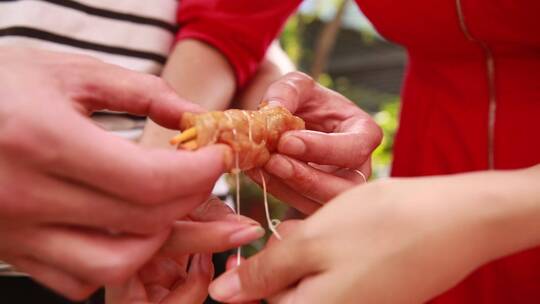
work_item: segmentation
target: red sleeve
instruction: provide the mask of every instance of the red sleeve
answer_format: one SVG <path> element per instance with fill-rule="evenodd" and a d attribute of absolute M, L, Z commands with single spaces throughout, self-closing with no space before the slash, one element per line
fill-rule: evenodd
<path fill-rule="evenodd" d="M 255 72 L 269 45 L 273 41 L 291 13 L 295 11 L 301 0 L 181 0 L 177 16 L 180 26 L 177 39 L 193 38 L 206 42 L 221 51 L 228 59 L 235 71 L 238 86 L 242 87 Z"/>

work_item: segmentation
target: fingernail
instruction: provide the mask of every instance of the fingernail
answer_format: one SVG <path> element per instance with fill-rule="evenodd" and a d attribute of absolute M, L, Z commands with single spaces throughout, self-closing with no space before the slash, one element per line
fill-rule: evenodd
<path fill-rule="evenodd" d="M 270 173 L 280 178 L 285 179 L 289 179 L 293 176 L 294 172 L 293 171 L 293 167 L 290 161 L 289 161 L 285 158 L 281 156 L 273 156 L 269 161 L 265 167 L 266 170 Z"/>
<path fill-rule="evenodd" d="M 215 281 L 210 286 L 209 291 L 212 297 L 216 300 L 225 302 L 232 299 L 236 295 L 241 292 L 241 283 L 239 275 L 237 269 L 233 269 L 232 271 L 227 272 Z"/>
<path fill-rule="evenodd" d="M 282 106 L 281 102 L 280 102 L 277 100 L 271 100 L 273 99 L 266 101 L 266 107 L 272 108 L 274 107 L 278 107 Z"/>
<path fill-rule="evenodd" d="M 297 156 L 303 155 L 305 153 L 306 149 L 305 143 L 299 138 L 294 136 L 286 136 L 281 142 L 279 146 L 279 152 L 290 155 Z"/>
<path fill-rule="evenodd" d="M 230 235 L 229 240 L 231 243 L 236 244 L 245 244 L 260 238 L 265 234 L 265 230 L 262 227 L 258 226 L 250 226 L 234 233 Z"/>
<path fill-rule="evenodd" d="M 240 223 L 253 226 L 260 226 L 260 223 L 248 217 L 239 215 L 237 214 L 227 214 L 229 215 L 225 216 L 225 220 L 229 222 L 233 222 Z"/>

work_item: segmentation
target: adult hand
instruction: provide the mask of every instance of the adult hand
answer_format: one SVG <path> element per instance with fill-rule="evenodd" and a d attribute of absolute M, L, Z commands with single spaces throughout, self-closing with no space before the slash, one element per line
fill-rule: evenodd
<path fill-rule="evenodd" d="M 382 132 L 370 116 L 345 97 L 318 84 L 305 74 L 295 72 L 288 74 L 270 86 L 264 98 L 271 105 L 281 105 L 305 120 L 307 130 L 286 132 L 281 138 L 278 145 L 278 154 L 273 155 L 264 168 L 267 175 L 267 188 L 272 194 L 303 212 L 309 214 L 340 193 L 364 181 L 371 173 L 370 155 L 380 142 L 382 137 Z M 250 177 L 260 184 L 259 172 L 251 172 Z"/>
<path fill-rule="evenodd" d="M 243 245 L 261 237 L 265 233 L 257 222 L 242 216 L 235 215 L 230 208 L 217 199 L 211 199 L 200 207 L 185 220 L 176 222 L 173 233 L 159 253 L 136 274 L 126 282 L 118 286 L 108 286 L 106 290 L 106 304 L 157 303 L 165 304 L 170 303 L 200 304 L 204 302 L 208 294 L 208 286 L 213 277 L 212 252 L 219 252 Z"/>
<path fill-rule="evenodd" d="M 225 274 L 211 284 L 210 295 L 217 300 L 232 303 L 267 298 L 273 303 L 422 303 L 453 286 L 478 266 L 496 258 L 539 244 L 540 235 L 537 231 L 540 214 L 537 197 L 520 194 L 533 192 L 531 179 L 533 175 L 523 176 L 510 184 L 507 174 L 473 174 L 456 177 L 424 178 L 371 183 L 342 194 L 303 222 L 288 231 L 280 231 L 284 240 L 272 243 L 266 249 Z M 515 198 L 520 202 L 517 208 Z"/>
<path fill-rule="evenodd" d="M 175 220 L 183 217 L 207 198 L 215 181 L 224 169 L 223 159 L 224 147 L 215 146 L 193 153 L 178 151 L 149 150 L 109 134 L 95 125 L 85 116 L 95 110 L 104 109 L 147 115 L 167 127 L 174 128 L 177 124 L 183 111 L 198 111 L 197 107 L 182 100 L 159 78 L 126 70 L 88 57 L 32 50 L 1 48 L 0 56 L 0 185 L 0 258 L 33 276 L 37 280 L 71 298 L 82 299 L 101 284 L 121 281 L 133 274 L 162 244 L 167 237 Z"/>
<path fill-rule="evenodd" d="M 238 261 L 237 255 L 230 255 L 226 262 L 226 270 L 231 270 L 239 266 L 238 263 L 239 259 Z M 234 303 L 237 304 L 259 304 L 262 302 L 258 300 L 254 300 L 256 301 L 250 301 L 239 303 Z M 241 257 L 240 259 L 240 263 L 244 262 L 246 260 L 245 259 Z"/>
<path fill-rule="evenodd" d="M 279 230 L 280 235 L 287 236 L 291 234 L 302 221 L 298 220 L 288 220 L 283 222 L 279 225 L 277 229 Z M 239 266 L 238 264 L 237 255 L 231 255 L 228 259 L 226 263 L 226 270 L 230 271 Z M 273 234 L 266 244 L 266 248 L 272 247 L 275 243 L 280 241 Z M 248 301 L 240 303 L 238 302 L 233 302 L 236 304 L 257 304 L 262 302 L 258 300 Z M 245 258 L 241 258 L 241 263 L 245 262 Z"/>

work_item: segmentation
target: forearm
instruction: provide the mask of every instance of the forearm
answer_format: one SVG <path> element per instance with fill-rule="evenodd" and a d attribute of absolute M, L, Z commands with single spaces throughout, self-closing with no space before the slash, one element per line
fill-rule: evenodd
<path fill-rule="evenodd" d="M 224 56 L 218 51 L 212 47 L 196 40 L 183 40 L 177 44 L 170 56 L 162 74 L 162 76 L 182 98 L 196 103 L 209 110 L 220 110 L 228 108 L 230 102 L 236 90 L 236 86 L 234 72 Z M 142 145 L 168 147 L 168 141 L 176 132 L 172 130 L 168 130 L 161 127 L 149 120 L 140 141 Z"/>
<path fill-rule="evenodd" d="M 391 216 L 398 213 L 403 230 L 411 229 L 424 242 L 429 250 L 425 258 L 434 260 L 444 268 L 452 267 L 467 272 L 496 259 L 516 253 L 540 245 L 540 165 L 529 169 L 502 171 L 488 171 L 431 177 L 396 179 L 374 182 L 365 189 L 378 189 L 371 186 L 380 185 L 376 197 L 390 204 Z M 366 195 L 361 186 L 343 195 L 342 199 L 366 200 Z"/>
<path fill-rule="evenodd" d="M 485 178 L 478 173 L 477 182 L 483 185 L 484 200 L 475 212 L 479 212 L 482 226 L 485 234 L 485 256 L 488 261 L 540 245 L 540 164 L 528 169 L 488 173 Z"/>
<path fill-rule="evenodd" d="M 183 98 L 196 103 L 209 110 L 221 110 L 227 108 L 236 90 L 236 86 L 234 72 L 224 56 L 216 49 L 202 42 L 194 40 L 183 40 L 178 43 L 171 54 L 163 72 L 162 76 L 178 93 Z"/>

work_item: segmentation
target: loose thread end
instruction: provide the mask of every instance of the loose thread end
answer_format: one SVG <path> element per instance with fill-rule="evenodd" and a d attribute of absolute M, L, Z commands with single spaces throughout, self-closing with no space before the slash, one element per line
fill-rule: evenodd
<path fill-rule="evenodd" d="M 263 194 L 264 204 L 267 222 L 270 230 L 275 236 L 278 240 L 279 240 L 283 239 L 277 230 L 277 226 L 281 223 L 279 220 L 275 219 L 271 219 L 267 195 L 266 182 L 264 175 L 260 169 L 259 172 L 263 188 Z"/>

